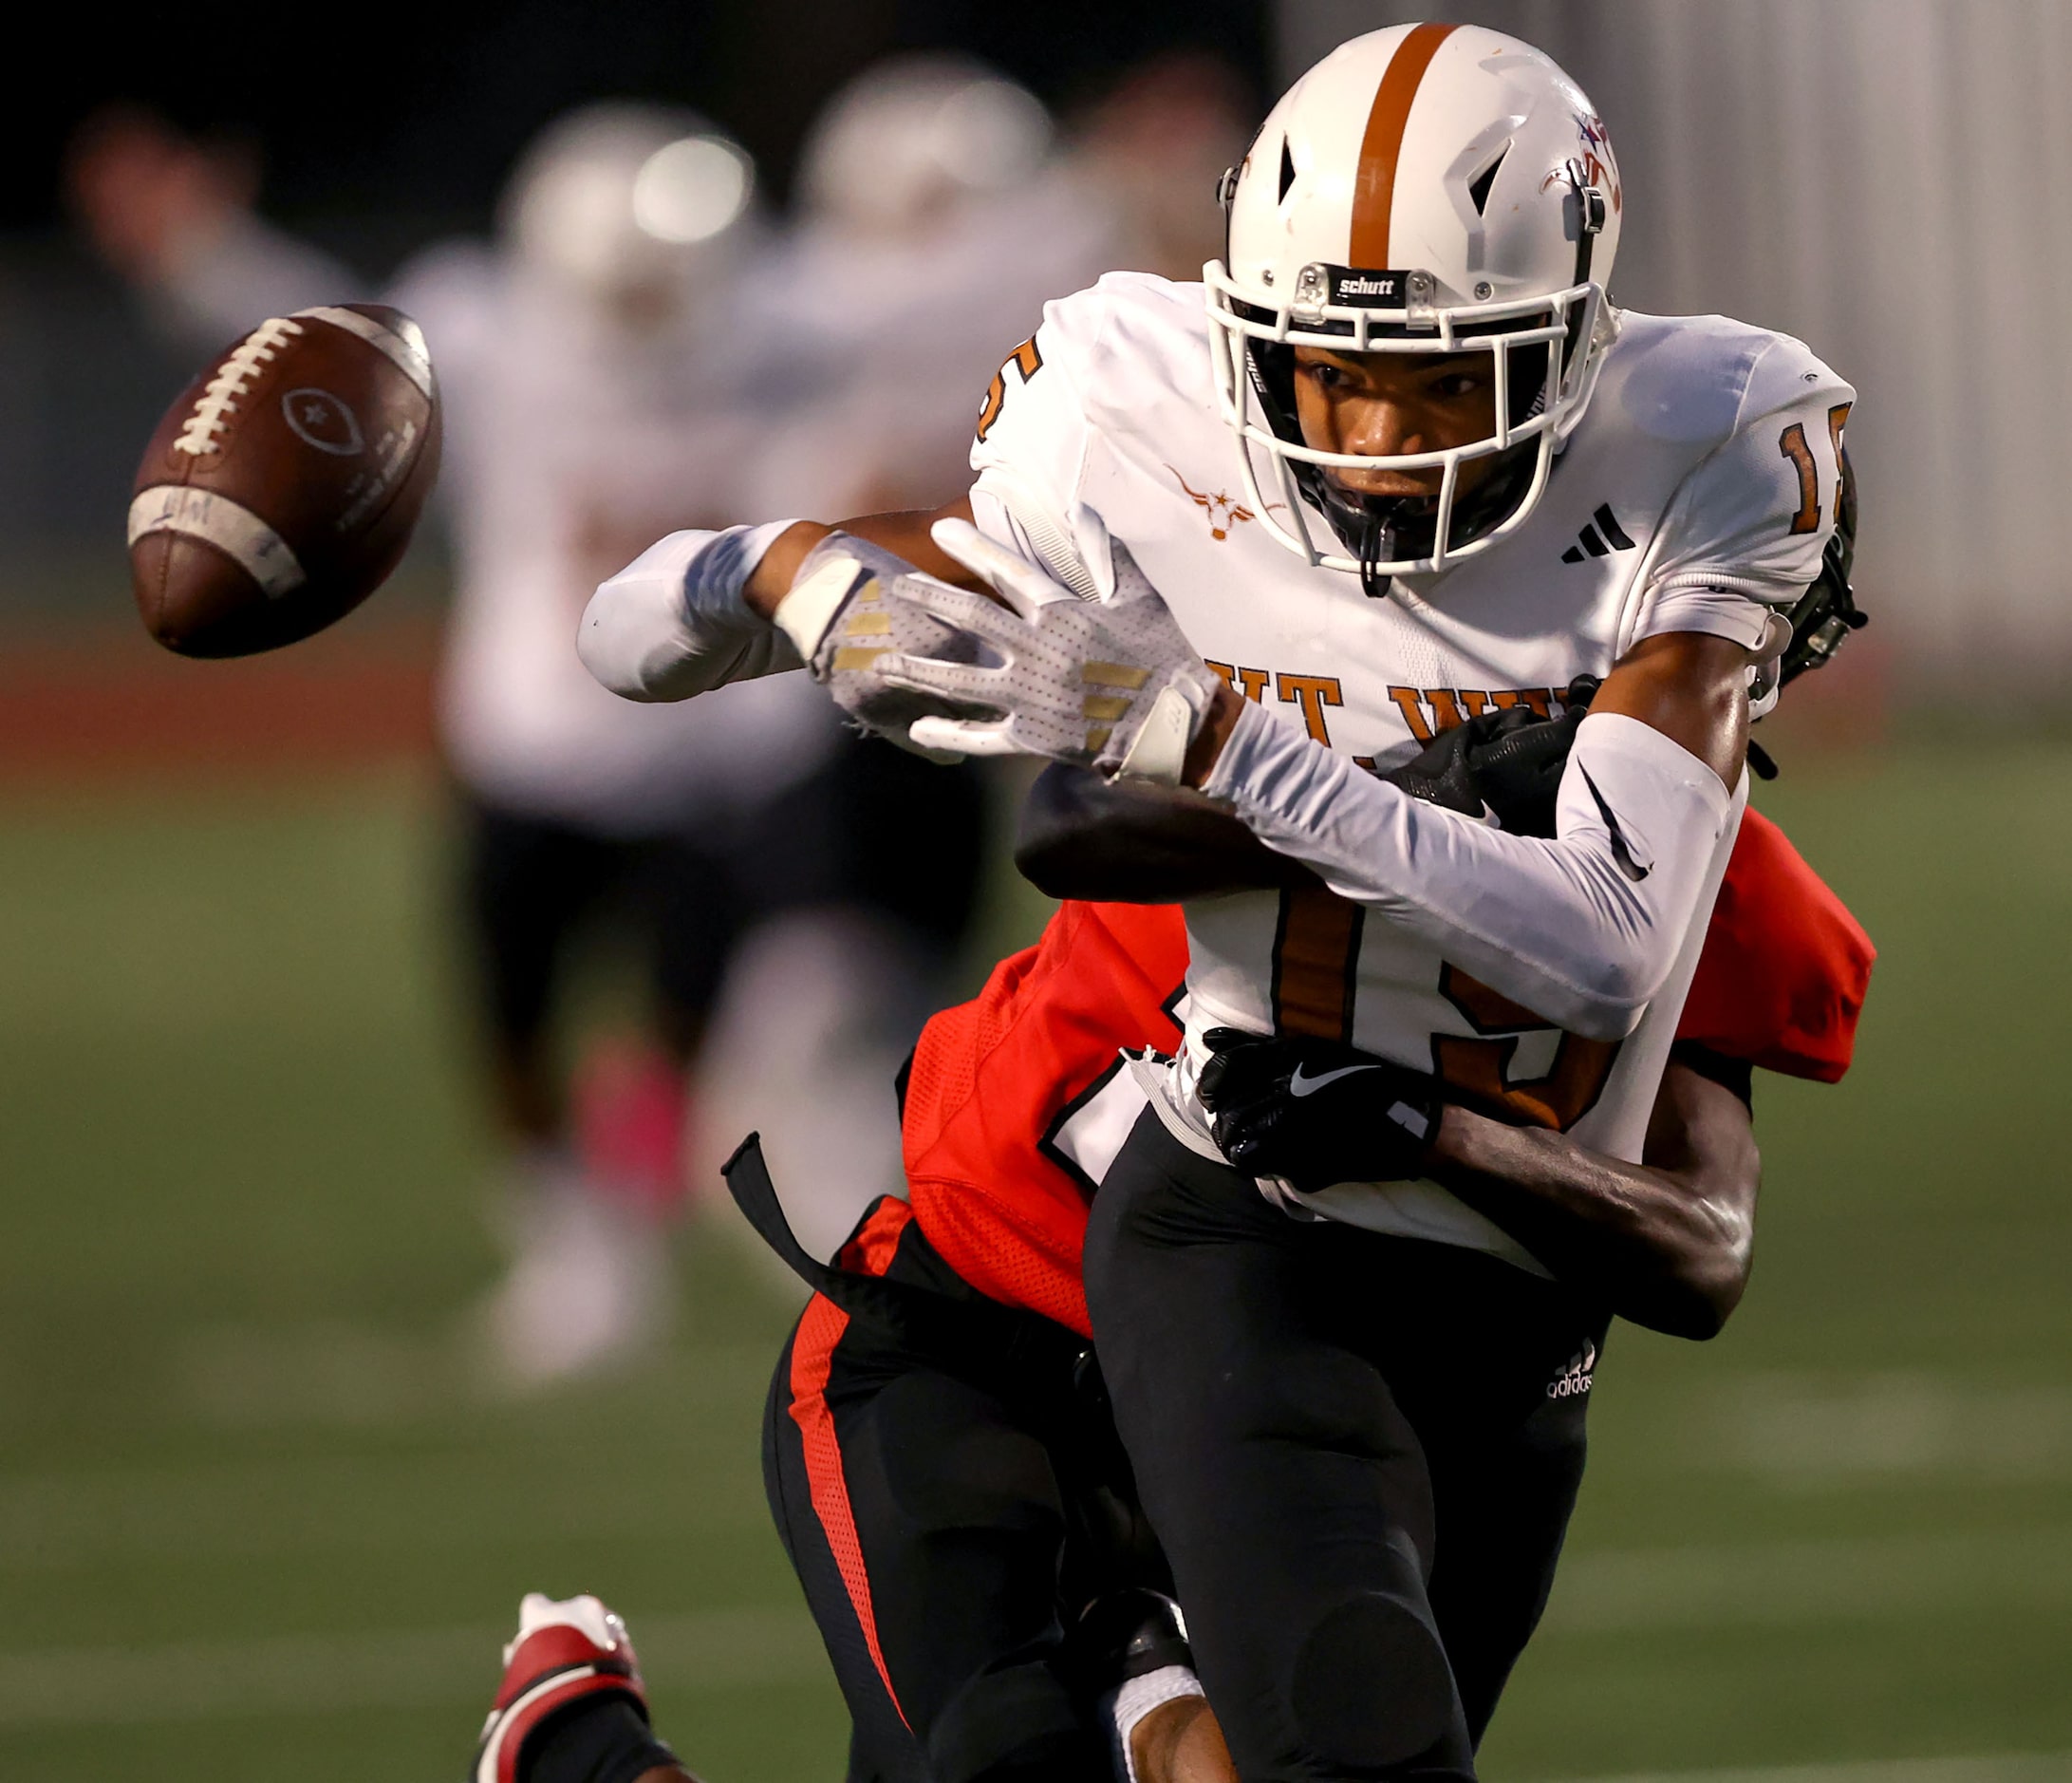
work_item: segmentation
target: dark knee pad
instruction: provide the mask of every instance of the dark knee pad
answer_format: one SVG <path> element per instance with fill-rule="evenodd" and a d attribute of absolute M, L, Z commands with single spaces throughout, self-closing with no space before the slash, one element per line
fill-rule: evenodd
<path fill-rule="evenodd" d="M 1301 1744 L 1322 1760 L 1365 1774 L 1409 1760 L 1437 1744 L 1454 1719 L 1454 1685 L 1446 1653 L 1428 1621 L 1402 1600 L 1380 1591 L 1366 1591 L 1341 1601 L 1327 1610 L 1297 1646 L 1289 1675 L 1288 1702 Z"/>

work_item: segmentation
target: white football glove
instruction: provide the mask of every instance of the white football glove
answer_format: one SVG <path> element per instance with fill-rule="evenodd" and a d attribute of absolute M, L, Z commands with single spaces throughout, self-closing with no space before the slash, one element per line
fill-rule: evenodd
<path fill-rule="evenodd" d="M 880 664 L 908 653 L 949 657 L 976 655 L 977 643 L 897 593 L 915 582 L 931 582 L 892 552 L 838 531 L 820 540 L 806 556 L 773 618 L 797 649 L 812 678 L 826 687 L 837 705 L 867 730 L 943 762 L 957 759 L 953 752 L 918 745 L 908 734 L 915 720 L 931 716 L 970 716 L 970 711 L 888 683 Z"/>
<path fill-rule="evenodd" d="M 970 522 L 943 519 L 931 530 L 936 544 L 996 589 L 999 602 L 917 575 L 902 579 L 894 598 L 947 625 L 982 649 L 904 651 L 873 666 L 885 682 L 951 708 L 981 708 L 988 716 L 929 715 L 913 721 L 908 735 L 919 745 L 983 756 L 1030 754 L 1093 767 L 1112 778 L 1126 776 L 1178 785 L 1187 748 L 1209 710 L 1219 685 L 1151 585 L 1120 546 L 1113 547 L 1117 591 L 1103 603 L 1085 603 L 1036 566 L 987 538 Z"/>

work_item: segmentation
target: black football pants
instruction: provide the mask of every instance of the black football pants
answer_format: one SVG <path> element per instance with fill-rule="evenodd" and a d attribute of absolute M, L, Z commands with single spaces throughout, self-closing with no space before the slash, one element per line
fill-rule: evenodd
<path fill-rule="evenodd" d="M 658 809 L 650 831 L 625 836 L 461 792 L 461 906 L 490 1038 L 502 1052 L 529 1062 L 539 1056 L 560 995 L 574 934 L 592 917 L 605 912 L 640 938 L 663 1040 L 686 1058 L 694 1050 L 716 1002 L 733 951 L 751 924 L 784 910 L 823 904 L 855 905 L 892 917 L 935 958 L 953 955 L 974 906 L 985 835 L 984 787 L 974 766 L 946 772 L 878 740 L 849 740 L 812 775 L 756 808 L 683 822 Z M 925 874 L 909 870 L 921 851 L 931 862 Z"/>
<path fill-rule="evenodd" d="M 1542 1610 L 1583 1466 L 1586 1387 L 1609 1318 L 1554 1284 L 1479 1252 L 1288 1217 L 1263 1200 L 1250 1178 L 1187 1150 L 1147 1110 L 1095 1198 L 1085 1255 L 1089 1302 L 1115 1416 L 1148 1515 L 1171 1564 L 1202 1679 L 1244 1783 L 1304 1779 L 1465 1779 L 1502 1687 Z"/>
<path fill-rule="evenodd" d="M 993 1331 L 961 1343 L 917 1343 L 814 1295 L 779 1359 L 764 1419 L 765 1484 L 773 1512 L 826 1643 L 852 1718 L 849 1783 L 1112 1783 L 1108 1737 L 1072 1670 L 1064 1629 L 1088 1601 L 1127 1584 L 1170 1591 L 1169 1576 L 1141 1523 L 1104 1399 L 1089 1383 L 1083 1340 L 1035 1316 L 992 1307 L 996 1324 L 1025 1320 L 1031 1343 L 996 1347 Z M 927 1244 L 905 1202 L 881 1197 L 840 1255 L 840 1266 L 967 1304 L 980 1299 Z"/>

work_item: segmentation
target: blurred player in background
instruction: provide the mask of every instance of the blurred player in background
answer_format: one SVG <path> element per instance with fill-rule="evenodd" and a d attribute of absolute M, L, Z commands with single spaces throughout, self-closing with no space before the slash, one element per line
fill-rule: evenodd
<path fill-rule="evenodd" d="M 504 196 L 498 244 L 442 243 L 409 262 L 383 295 L 425 327 L 447 397 L 449 512 L 458 568 L 441 688 L 442 733 L 463 806 L 465 912 L 499 1126 L 512 1148 L 505 1206 L 516 1261 L 487 1310 L 488 1351 L 518 1384 L 578 1374 L 641 1349 L 663 1335 L 671 1304 L 659 1226 L 686 1181 L 708 1182 L 740 1124 L 766 1127 L 806 1247 L 830 1255 L 871 1194 L 899 1183 L 898 1136 L 886 1086 L 928 1008 L 971 912 L 984 825 L 980 774 L 931 772 L 878 741 L 843 745 L 822 704 L 783 683 L 729 692 L 725 703 L 640 711 L 604 694 L 577 665 L 569 642 L 587 592 L 656 534 L 760 508 L 792 513 L 937 506 L 962 487 L 972 406 L 1008 341 L 1033 330 L 1044 303 L 1119 263 L 1189 274 L 1208 247 L 1181 226 L 1243 134 L 1244 98 L 1234 75 L 1204 57 L 1162 60 L 1136 71 L 1090 110 L 1068 152 L 1035 96 L 976 62 L 924 54 L 869 67 L 830 103 L 805 147 L 798 228 L 777 239 L 755 215 L 753 169 L 739 148 L 693 114 L 625 103 L 586 107 L 542 133 Z M 257 216 L 255 162 L 128 112 L 104 116 L 83 132 L 70 165 L 74 203 L 102 254 L 144 292 L 168 328 L 212 344 L 260 317 L 360 291 L 359 277 Z M 592 1049 L 569 1096 L 559 1028 L 569 951 L 588 918 L 640 917 L 654 1007 L 649 1042 Z M 738 1117 L 707 1133 L 683 1117 L 682 1067 L 700 1054 L 703 1096 Z M 936 865 L 928 876 L 901 870 L 919 845 Z"/>
<path fill-rule="evenodd" d="M 998 361 L 998 342 L 1032 328 L 1045 299 L 1082 281 L 1108 235 L 1097 209 L 1058 180 L 1052 119 L 1033 94 L 981 65 L 957 56 L 898 57 L 868 67 L 830 102 L 807 138 L 796 185 L 797 223 L 757 264 L 737 349 L 758 369 L 757 410 L 767 428 L 745 478 L 756 499 L 787 512 L 809 512 L 824 501 L 869 498 L 896 507 L 934 505 L 961 484 L 973 401 Z M 955 946 L 972 910 L 984 836 L 985 774 L 968 765 L 945 774 L 875 741 L 845 750 L 831 769 L 832 819 L 842 825 L 851 886 L 868 909 L 892 917 L 860 929 L 854 908 L 769 929 L 750 944 L 710 1056 L 709 1095 L 730 1110 L 763 1110 L 783 1131 L 787 1175 L 800 1182 L 799 1234 L 815 1255 L 831 1255 L 858 1217 L 855 1185 L 896 1191 L 901 1179 L 891 1079 L 942 989 L 932 967 Z M 703 1133 L 692 1154 L 695 1178 L 713 1182 L 739 1123 Z M 844 1070 L 829 1070 L 827 1035 L 847 1032 Z M 909 870 L 918 851 L 937 868 L 924 875 Z M 794 1126 L 789 1113 L 805 1107 L 817 1116 Z"/>
<path fill-rule="evenodd" d="M 729 1001 L 766 1019 L 724 1018 L 736 1054 L 812 1070 L 824 1092 L 793 1116 L 804 1227 L 831 1250 L 873 1192 L 897 1178 L 897 1131 L 885 1084 L 934 992 L 932 967 L 952 948 L 967 910 L 980 822 L 969 780 L 943 827 L 950 864 L 930 906 L 887 913 L 864 888 L 876 798 L 852 784 L 855 759 L 896 754 L 878 742 L 844 745 L 838 726 L 796 687 L 753 688 L 723 711 L 636 709 L 597 688 L 572 654 L 573 627 L 592 586 L 657 530 L 685 523 L 685 490 L 716 517 L 738 504 L 769 423 L 768 368 L 741 349 L 737 295 L 768 246 L 746 153 L 693 113 L 614 103 L 586 107 L 548 128 L 524 157 L 503 198 L 497 244 L 440 243 L 408 263 L 383 295 L 424 326 L 446 396 L 449 517 L 457 563 L 439 692 L 442 736 L 461 804 L 463 911 L 498 1127 L 509 1150 L 505 1207 L 515 1259 L 478 1332 L 495 1371 L 520 1387 L 583 1373 L 644 1350 L 665 1333 L 673 1302 L 661 1225 L 685 1185 L 684 1067 L 699 1054 L 750 913 L 793 930 L 794 945 L 761 948 L 759 982 Z M 262 316 L 360 292 L 364 280 L 256 216 L 251 162 L 178 136 L 149 117 L 121 113 L 84 131 L 69 170 L 76 209 L 105 258 L 144 291 L 170 328 L 214 342 Z M 609 914 L 639 933 L 652 1005 L 648 1040 L 593 1051 L 569 1095 L 562 1030 L 571 954 L 582 930 Z M 753 1070 L 729 1107 L 768 1109 Z M 818 1173 L 812 1161 L 840 1145 L 850 1168 Z M 864 1157 L 877 1103 L 880 1168 Z"/>
<path fill-rule="evenodd" d="M 1204 196 L 1245 137 L 1245 99 L 1239 79 L 1211 57 L 1161 58 L 1126 76 L 1061 144 L 1043 105 L 1024 88 L 970 58 L 933 53 L 894 57 L 868 67 L 831 100 L 806 140 L 796 187 L 797 225 L 758 268 L 741 323 L 773 423 L 753 483 L 762 510 L 790 513 L 935 507 L 965 485 L 974 400 L 999 366 L 1000 345 L 1033 331 L 1044 303 L 1118 263 L 1193 274 L 1220 238 Z M 741 974 L 742 1004 L 767 1012 L 752 1029 L 726 1026 L 707 1080 L 715 1101 L 745 1112 L 736 1128 L 705 1132 L 693 1169 L 709 1181 L 741 1124 L 773 1128 L 800 1238 L 816 1257 L 832 1254 L 857 1212 L 838 1185 L 865 1180 L 896 1191 L 900 1173 L 885 1089 L 929 1005 L 908 1003 L 877 1030 L 879 1065 L 831 1079 L 809 1045 L 826 1021 L 810 989 L 883 959 L 883 938 L 873 948 L 831 921 L 815 931 L 775 928 L 752 947 Z M 945 772 L 881 745 L 844 757 L 842 807 L 858 835 L 853 858 L 861 889 L 919 934 L 949 934 L 969 909 L 979 835 L 979 776 L 969 764 Z M 849 1117 L 799 1123 L 791 1110 L 833 1108 L 832 1096 Z M 911 970 L 890 973 L 884 997 L 924 980 Z M 784 1108 L 781 1120 L 746 1111 Z"/>
<path fill-rule="evenodd" d="M 999 364 L 1000 344 L 1032 333 L 1045 301 L 1120 265 L 1191 278 L 1220 243 L 1220 223 L 1202 198 L 1244 139 L 1247 122 L 1241 84 L 1223 64 L 1202 54 L 1156 59 L 1128 75 L 1082 117 L 1073 141 L 1060 148 L 1042 104 L 1025 89 L 963 57 L 919 53 L 870 66 L 831 101 L 807 139 L 798 180 L 799 226 L 764 272 L 753 322 L 803 396 L 771 440 L 757 511 L 889 510 L 939 505 L 967 484 L 973 390 L 983 391 Z"/>
<path fill-rule="evenodd" d="M 1048 112 L 1026 89 L 962 57 L 920 53 L 871 66 L 832 99 L 808 134 L 796 184 L 798 225 L 769 265 L 752 321 L 800 395 L 774 434 L 765 461 L 766 499 L 789 510 L 868 497 L 895 509 L 936 503 L 963 483 L 973 400 L 999 363 L 1000 342 L 1028 332 L 1048 297 L 1077 287 L 1104 260 L 1114 236 L 1110 214 L 1064 172 Z"/>
<path fill-rule="evenodd" d="M 1115 250 L 1103 272 L 1122 267 L 1177 280 L 1198 279 L 1203 264 L 1223 250 L 1221 216 L 1203 200 L 1247 141 L 1257 110 L 1246 84 L 1230 64 L 1202 49 L 1158 55 L 1129 70 L 1084 113 L 1075 133 L 1068 170 L 1088 202 L 1105 213 Z"/>

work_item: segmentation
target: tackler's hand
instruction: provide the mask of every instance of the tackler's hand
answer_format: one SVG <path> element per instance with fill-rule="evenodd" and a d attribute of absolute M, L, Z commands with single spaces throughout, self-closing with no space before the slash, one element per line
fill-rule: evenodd
<path fill-rule="evenodd" d="M 1218 1027 L 1204 1037 L 1214 1055 L 1199 1076 L 1198 1094 L 1211 1115 L 1214 1140 L 1233 1166 L 1258 1177 L 1279 1180 L 1307 1193 L 1342 1181 L 1394 1181 L 1422 1174 L 1427 1148 L 1437 1134 L 1444 1097 L 1437 1079 L 1339 1043 L 1307 1037 L 1272 1037 Z"/>
<path fill-rule="evenodd" d="M 1439 733 L 1415 759 L 1381 776 L 1414 798 L 1486 819 L 1514 834 L 1545 837 L 1555 835 L 1555 815 L 1559 787 L 1576 734 L 1598 684 L 1596 677 L 1580 676 L 1568 685 L 1561 716 L 1548 719 L 1522 705 L 1489 711 Z"/>
<path fill-rule="evenodd" d="M 1221 685 L 1187 641 L 1164 602 L 1120 547 L 1115 547 L 1116 592 L 1103 603 L 1084 603 L 1036 567 L 992 542 L 966 521 L 943 520 L 932 529 L 936 543 L 995 589 L 997 600 L 917 577 L 902 582 L 899 596 L 957 633 L 968 648 L 906 651 L 877 665 L 884 681 L 915 696 L 983 715 L 924 717 L 911 724 L 915 743 L 974 755 L 1029 754 L 1091 766 L 1104 773 L 1178 785 L 1187 751 Z"/>

